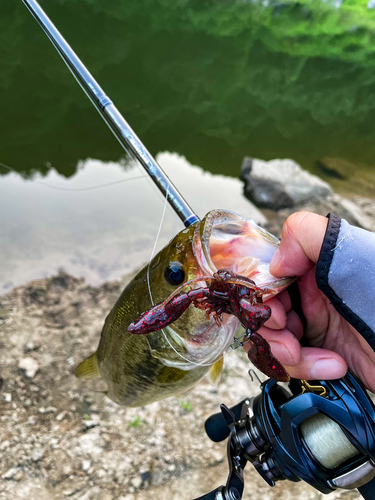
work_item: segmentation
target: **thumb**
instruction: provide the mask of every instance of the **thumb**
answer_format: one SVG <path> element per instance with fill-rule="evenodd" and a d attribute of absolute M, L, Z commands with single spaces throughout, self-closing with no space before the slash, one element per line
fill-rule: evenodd
<path fill-rule="evenodd" d="M 325 234 L 328 221 L 328 218 L 309 212 L 297 212 L 288 217 L 283 226 L 281 241 L 278 249 L 275 253 L 270 264 L 270 273 L 278 277 L 285 276 L 302 275 L 309 271 L 316 263 L 318 259 Z"/>

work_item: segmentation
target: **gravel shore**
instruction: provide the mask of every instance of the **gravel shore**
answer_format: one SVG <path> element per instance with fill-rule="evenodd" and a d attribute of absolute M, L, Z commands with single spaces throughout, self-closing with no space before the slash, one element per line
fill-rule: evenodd
<path fill-rule="evenodd" d="M 203 426 L 206 418 L 219 410 L 220 403 L 232 405 L 244 398 L 258 393 L 258 382 L 251 382 L 247 374 L 250 365 L 245 354 L 239 350 L 227 355 L 221 384 L 215 389 L 205 380 L 188 393 L 136 409 L 117 406 L 102 394 L 101 383 L 83 382 L 73 376 L 76 364 L 96 349 L 103 321 L 130 276 L 121 282 L 106 283 L 99 287 L 89 286 L 82 280 L 61 273 L 54 277 L 36 281 L 17 288 L 0 298 L 1 364 L 2 385 L 0 395 L 0 498 L 8 500 L 149 500 L 190 500 L 225 483 L 228 471 L 225 443 L 212 443 L 205 434 Z M 281 482 L 271 489 L 250 465 L 246 468 L 244 500 L 317 500 L 326 497 L 304 483 Z M 342 491 L 330 495 L 330 499 L 359 499 L 357 492 Z"/>

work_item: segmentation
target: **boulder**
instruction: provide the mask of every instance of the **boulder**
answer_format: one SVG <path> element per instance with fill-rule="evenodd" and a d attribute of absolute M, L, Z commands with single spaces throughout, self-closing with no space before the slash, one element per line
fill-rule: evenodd
<path fill-rule="evenodd" d="M 245 157 L 241 169 L 240 178 L 245 182 L 244 195 L 259 207 L 277 210 L 284 208 L 293 207 L 312 201 L 332 195 L 333 192 L 329 184 L 304 170 L 294 161 L 290 159 L 277 159 L 266 161 Z"/>
<path fill-rule="evenodd" d="M 345 219 L 351 224 L 371 231 L 375 231 L 375 219 L 373 214 L 375 213 L 375 201 L 364 198 L 354 197 L 353 200 L 349 200 L 337 194 L 333 194 L 324 198 L 306 203 L 293 208 L 285 208 L 277 211 L 268 221 L 264 226 L 267 230 L 276 236 L 281 237 L 282 226 L 288 216 L 297 211 L 307 211 L 319 214 L 325 216 L 331 212 Z"/>

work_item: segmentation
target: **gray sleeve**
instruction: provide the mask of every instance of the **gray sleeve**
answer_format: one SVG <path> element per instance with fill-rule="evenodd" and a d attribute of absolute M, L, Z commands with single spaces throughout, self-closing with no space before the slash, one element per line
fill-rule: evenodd
<path fill-rule="evenodd" d="M 316 269 L 316 279 L 318 287 L 329 299 L 338 312 L 364 337 L 375 352 L 375 234 L 371 232 L 352 226 L 345 220 L 333 214 L 328 214 L 329 221 Z"/>

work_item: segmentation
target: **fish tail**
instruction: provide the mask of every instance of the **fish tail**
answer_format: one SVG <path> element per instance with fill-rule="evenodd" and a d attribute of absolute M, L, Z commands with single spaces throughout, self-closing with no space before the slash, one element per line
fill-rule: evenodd
<path fill-rule="evenodd" d="M 77 378 L 90 379 L 95 379 L 100 377 L 100 374 L 98 366 L 97 357 L 96 352 L 83 361 L 78 365 L 75 371 L 75 375 Z"/>

